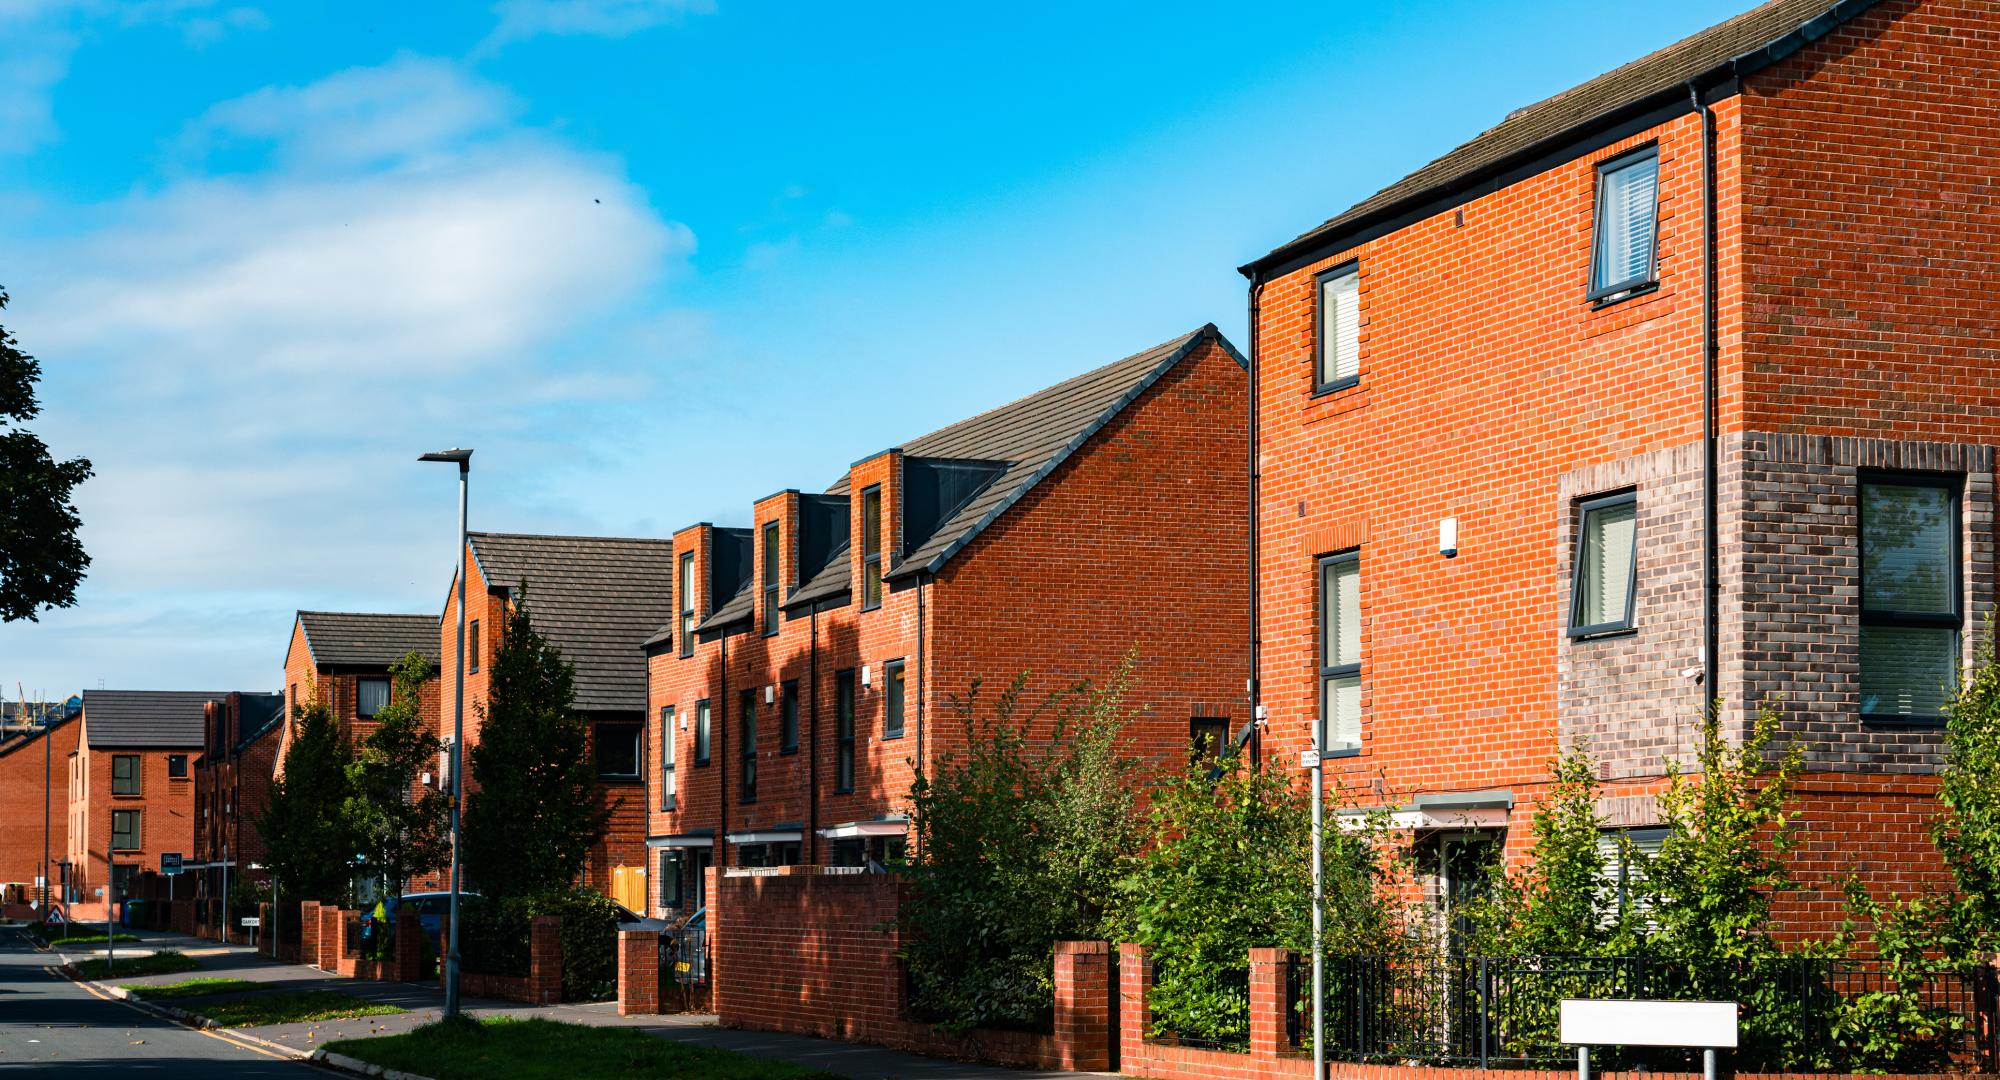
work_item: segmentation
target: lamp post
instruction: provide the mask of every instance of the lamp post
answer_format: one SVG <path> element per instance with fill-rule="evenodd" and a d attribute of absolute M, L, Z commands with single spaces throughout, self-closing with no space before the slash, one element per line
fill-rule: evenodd
<path fill-rule="evenodd" d="M 451 785 L 450 802 L 451 855 L 448 939 L 445 961 L 445 1018 L 453 1018 L 459 1015 L 460 954 L 459 943 L 461 880 L 461 828 L 463 771 L 461 764 L 466 618 L 467 500 L 471 449 L 454 449 L 424 454 L 418 460 L 457 463 L 459 479 L 456 594 L 457 623 L 454 673 L 453 736 L 450 752 Z"/>

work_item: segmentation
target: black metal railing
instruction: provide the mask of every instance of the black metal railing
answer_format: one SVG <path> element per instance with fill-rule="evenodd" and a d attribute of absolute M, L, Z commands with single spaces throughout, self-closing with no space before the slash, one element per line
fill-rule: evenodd
<path fill-rule="evenodd" d="M 1857 1017 L 1867 1009 L 1898 1008 L 1931 1033 L 1906 1038 L 1899 1071 L 1931 1071 L 1986 1066 L 2000 1058 L 1995 977 L 1990 967 L 1970 972 L 1907 972 L 1876 960 L 1785 958 L 1718 967 L 1641 957 L 1429 957 L 1330 957 L 1325 966 L 1325 1025 L 1328 1055 L 1341 1060 L 1491 1067 L 1561 1067 L 1575 1052 L 1558 1041 L 1558 1012 L 1563 998 L 1740 1000 L 1744 1041 L 1737 1066 L 1808 1071 L 1847 1071 L 1879 1065 L 1852 1037 Z M 1309 959 L 1299 958 L 1287 979 L 1287 1031 L 1295 1048 L 1310 1049 L 1311 984 Z M 1685 1052 L 1611 1048 L 1602 1054 L 1606 1067 L 1692 1068 L 1697 1063 Z"/>
<path fill-rule="evenodd" d="M 1247 1054 L 1250 1035 L 1250 970 L 1246 967 L 1207 971 L 1199 982 L 1184 989 L 1177 985 L 1170 970 L 1156 964 L 1153 985 L 1153 1029 L 1148 1034 L 1148 1040 L 1166 1044 Z"/>

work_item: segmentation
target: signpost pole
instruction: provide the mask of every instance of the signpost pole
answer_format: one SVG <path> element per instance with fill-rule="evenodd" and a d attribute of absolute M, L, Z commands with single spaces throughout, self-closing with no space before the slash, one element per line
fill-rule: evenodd
<path fill-rule="evenodd" d="M 1590 1073 L 1589 1056 L 1589 1048 L 1586 1044 L 1577 1048 L 1578 1074 L 1578 1080 L 1589 1080 Z"/>

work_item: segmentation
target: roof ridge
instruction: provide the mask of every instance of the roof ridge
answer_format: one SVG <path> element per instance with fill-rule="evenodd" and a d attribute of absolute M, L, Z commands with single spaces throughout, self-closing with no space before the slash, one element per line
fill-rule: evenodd
<path fill-rule="evenodd" d="M 472 530 L 467 533 L 468 539 L 475 537 L 540 540 L 599 541 L 612 541 L 671 545 L 672 537 L 595 536 L 568 534 L 524 533 L 501 532 L 485 530 Z"/>

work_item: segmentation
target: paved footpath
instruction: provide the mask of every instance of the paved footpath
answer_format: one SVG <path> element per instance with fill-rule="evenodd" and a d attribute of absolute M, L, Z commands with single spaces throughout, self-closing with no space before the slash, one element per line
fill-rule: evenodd
<path fill-rule="evenodd" d="M 658 1037 L 821 1069 L 856 1080 L 971 1080 L 991 1077 L 1006 1080 L 1054 1080 L 1088 1074 L 962 1063 L 865 1045 L 811 1037 L 720 1028 L 708 1014 L 620 1017 L 613 1002 L 538 1007 L 467 997 L 464 1010 L 472 1015 L 535 1018 L 597 1026 L 632 1027 Z M 259 991 L 176 1001 L 177 1005 L 199 1011 L 198 1004 L 272 990 L 332 990 L 405 1008 L 407 1012 L 394 1015 L 237 1029 L 247 1036 L 307 1052 L 341 1039 L 398 1034 L 439 1018 L 443 996 L 436 986 L 338 978 L 308 966 L 277 963 L 248 949 L 169 934 L 147 933 L 137 949 L 174 948 L 202 962 L 203 972 L 109 980 L 119 986 L 174 982 L 197 975 L 242 979 L 265 984 Z M 96 1003 L 129 1015 L 129 1022 L 160 1025 L 196 1040 L 230 1048 L 218 1039 L 153 1018 L 119 1001 Z M 304 1076 L 302 1065 L 263 1059 L 274 1072 L 217 1073 L 208 1068 L 180 1074 L 221 1080 L 268 1075 Z M 7 1035 L 16 999 L 0 994 L 0 1074 L 13 1060 Z M 0 931 L 7 957 L 23 952 L 41 966 L 56 962 L 50 954 L 32 953 L 18 934 Z M 89 992 L 57 975 L 41 974 L 80 997 L 93 1000 Z M 108 1042 L 102 1048 L 108 1052 L 120 1049 Z M 130 1066 L 136 1054 L 121 1054 Z M 126 1045 L 124 1049 L 143 1051 L 146 1047 Z"/>

